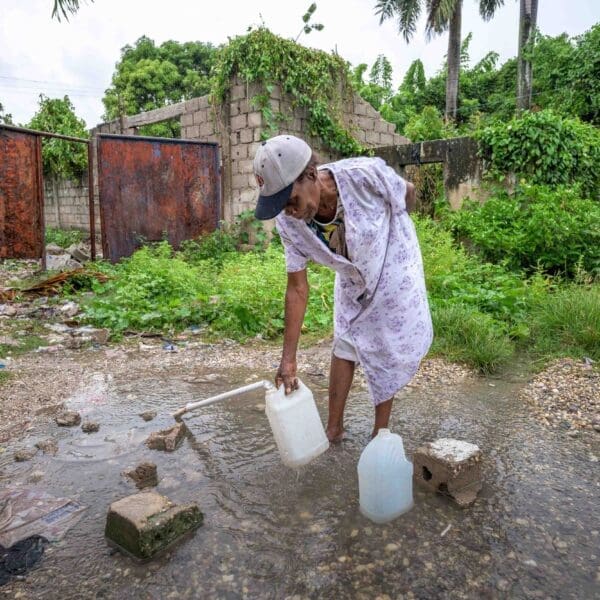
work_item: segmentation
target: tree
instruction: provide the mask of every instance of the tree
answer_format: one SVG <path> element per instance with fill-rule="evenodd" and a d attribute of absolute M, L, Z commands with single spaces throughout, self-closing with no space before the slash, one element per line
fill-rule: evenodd
<path fill-rule="evenodd" d="M 518 63 L 517 86 L 517 110 L 524 110 L 529 109 L 531 105 L 532 85 L 532 64 L 525 50 L 533 45 L 536 28 L 538 3 L 538 0 L 520 0 L 519 36 L 518 45 Z"/>
<path fill-rule="evenodd" d="M 458 95 L 458 87 L 460 64 L 462 9 L 462 0 L 376 0 L 375 13 L 380 15 L 380 24 L 390 18 L 396 17 L 399 31 L 408 43 L 416 30 L 416 26 L 424 4 L 427 11 L 426 33 L 428 37 L 448 31 L 449 35 L 448 40 L 446 90 L 446 101 L 445 114 L 446 120 L 456 120 Z M 484 21 L 492 18 L 496 9 L 503 4 L 505 0 L 479 0 L 479 10 Z"/>
<path fill-rule="evenodd" d="M 40 94 L 39 108 L 27 127 L 37 130 L 83 138 L 88 138 L 85 121 L 77 117 L 69 97 L 52 99 Z M 62 178 L 79 178 L 87 168 L 87 149 L 85 144 L 46 137 L 43 141 L 42 157 L 44 174 Z"/>
<path fill-rule="evenodd" d="M 60 23 L 61 19 L 61 14 L 64 19 L 68 21 L 69 17 L 69 14 L 73 15 L 77 13 L 83 0 L 54 0 L 54 4 L 52 14 L 52 18 L 56 18 Z M 95 0 L 89 0 L 92 2 Z"/>
<path fill-rule="evenodd" d="M 209 43 L 167 41 L 157 47 L 152 39 L 142 35 L 133 46 L 128 45 L 122 48 L 120 61 L 116 65 L 111 85 L 106 91 L 103 101 L 105 108 L 104 118 L 108 120 L 160 108 L 167 105 L 207 94 L 210 90 L 210 71 L 215 60 L 216 48 Z M 144 133 L 172 137 L 179 136 L 179 122 L 152 125 L 145 128 Z"/>
<path fill-rule="evenodd" d="M 12 115 L 8 113 L 4 112 L 4 108 L 1 102 L 0 105 L 0 123 L 3 123 L 9 125 L 13 124 L 12 119 Z"/>

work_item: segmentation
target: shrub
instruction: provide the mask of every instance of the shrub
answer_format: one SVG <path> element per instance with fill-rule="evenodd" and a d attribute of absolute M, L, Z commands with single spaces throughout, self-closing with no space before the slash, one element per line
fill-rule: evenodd
<path fill-rule="evenodd" d="M 538 269 L 551 274 L 562 274 L 571 278 L 580 267 L 594 275 L 600 275 L 600 203 L 580 198 L 578 190 L 562 186 L 552 190 L 543 186 L 521 185 L 513 196 L 501 191 L 482 205 L 475 203 L 466 203 L 462 210 L 447 216 L 456 235 L 468 241 L 487 261 L 504 262 L 512 269 L 523 269 L 530 273 Z"/>
<path fill-rule="evenodd" d="M 65 230 L 54 228 L 46 228 L 45 233 L 45 244 L 54 244 L 66 249 L 67 248 L 72 245 L 81 242 L 84 238 L 84 232 L 77 230 Z"/>
<path fill-rule="evenodd" d="M 592 125 L 582 123 L 579 119 L 562 117 L 548 110 L 534 113 L 526 113 L 522 116 L 513 118 L 509 123 L 499 121 L 484 128 L 476 134 L 479 141 L 481 155 L 487 162 L 488 174 L 497 179 L 503 179 L 508 173 L 513 173 L 533 184 L 545 184 L 554 185 L 580 183 L 583 194 L 597 200 L 600 196 L 600 131 Z"/>

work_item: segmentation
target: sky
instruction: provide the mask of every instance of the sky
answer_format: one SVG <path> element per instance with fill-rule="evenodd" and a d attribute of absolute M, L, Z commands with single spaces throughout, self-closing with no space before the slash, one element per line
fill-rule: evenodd
<path fill-rule="evenodd" d="M 166 40 L 211 42 L 216 45 L 227 42 L 227 38 L 246 33 L 249 26 L 263 24 L 276 34 L 288 38 L 296 38 L 302 27 L 302 18 L 312 0 L 223 0 L 208 2 L 193 0 L 106 0 L 84 1 L 78 14 L 60 23 L 51 18 L 52 0 L 0 0 L 0 102 L 16 123 L 25 124 L 36 112 L 40 92 L 51 97 L 69 96 L 78 114 L 90 128 L 102 121 L 103 106 L 101 100 L 108 86 L 122 47 L 145 35 L 159 44 Z M 301 35 L 299 43 L 327 51 L 335 50 L 353 65 L 366 63 L 371 66 L 379 54 L 384 54 L 392 63 L 394 84 L 399 85 L 405 72 L 413 60 L 420 58 L 429 77 L 440 68 L 447 48 L 447 34 L 426 40 L 423 19 L 409 45 L 399 35 L 395 21 L 387 21 L 381 26 L 374 10 L 375 0 L 317 0 L 317 9 L 311 22 L 324 24 L 324 31 Z M 481 21 L 476 0 L 464 0 L 462 36 L 473 33 L 470 51 L 472 61 L 476 61 L 492 50 L 498 52 L 501 63 L 517 54 L 519 0 L 507 0 L 490 22 Z M 565 32 L 571 36 L 579 35 L 600 21 L 600 0 L 539 0 L 538 25 L 543 34 L 555 36 Z"/>

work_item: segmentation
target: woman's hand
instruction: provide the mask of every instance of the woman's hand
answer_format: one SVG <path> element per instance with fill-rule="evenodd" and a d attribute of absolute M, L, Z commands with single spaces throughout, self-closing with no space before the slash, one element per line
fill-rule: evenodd
<path fill-rule="evenodd" d="M 298 389 L 298 380 L 296 376 L 297 368 L 296 360 L 283 360 L 283 358 L 275 376 L 275 384 L 278 389 L 283 383 L 286 396 L 293 390 Z"/>

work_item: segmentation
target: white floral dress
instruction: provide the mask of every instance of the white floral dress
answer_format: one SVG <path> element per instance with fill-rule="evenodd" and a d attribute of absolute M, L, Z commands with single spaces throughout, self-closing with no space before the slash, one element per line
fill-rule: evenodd
<path fill-rule="evenodd" d="M 422 259 L 414 225 L 406 210 L 405 196 L 407 183 L 381 159 L 360 157 L 342 160 L 320 166 L 333 174 L 344 211 L 345 236 L 350 260 L 332 252 L 303 221 L 286 216 L 283 211 L 276 218 L 277 228 L 284 244 L 287 272 L 305 270 L 308 259 L 336 270 L 334 297 L 334 340 L 352 338 L 375 405 L 388 400 L 412 378 L 431 344 L 433 333 L 425 286 Z"/>

